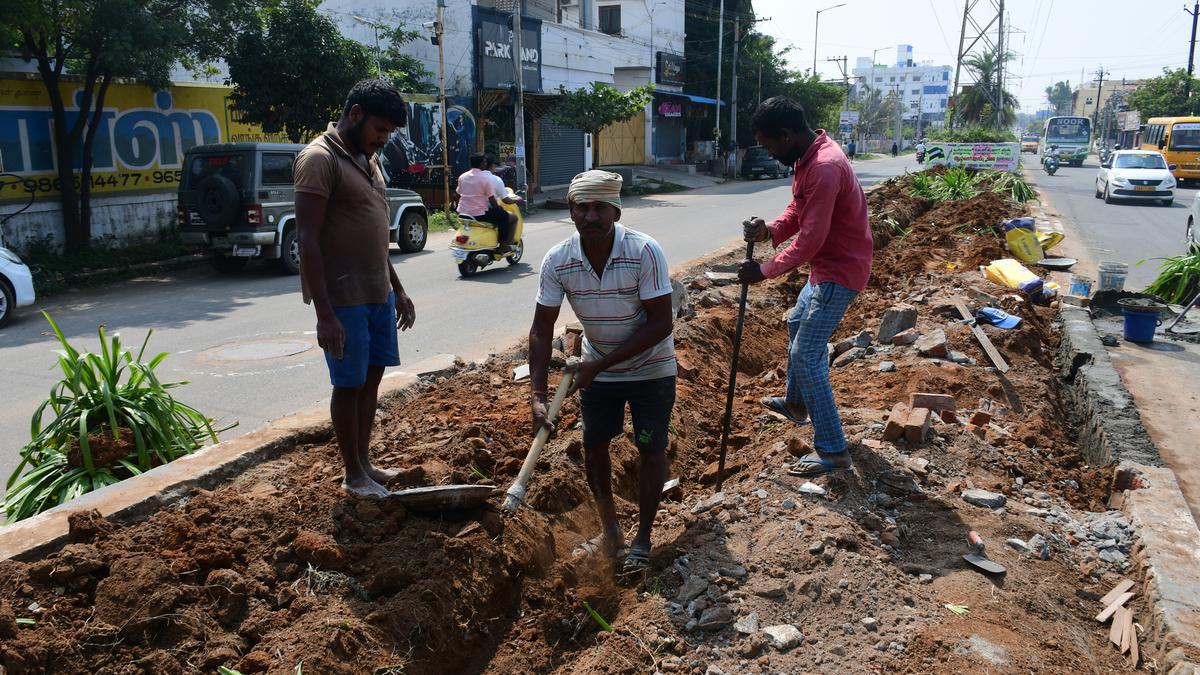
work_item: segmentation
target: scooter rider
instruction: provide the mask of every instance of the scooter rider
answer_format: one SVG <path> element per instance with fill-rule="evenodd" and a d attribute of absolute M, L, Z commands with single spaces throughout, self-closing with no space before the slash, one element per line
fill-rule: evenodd
<path fill-rule="evenodd" d="M 499 230 L 499 246 L 497 250 L 501 253 L 506 253 L 512 250 L 509 244 L 514 231 L 515 219 L 500 206 L 493 180 L 496 176 L 485 170 L 487 156 L 480 153 L 471 156 L 471 168 L 459 176 L 456 190 L 460 197 L 457 213 L 496 225 Z"/>

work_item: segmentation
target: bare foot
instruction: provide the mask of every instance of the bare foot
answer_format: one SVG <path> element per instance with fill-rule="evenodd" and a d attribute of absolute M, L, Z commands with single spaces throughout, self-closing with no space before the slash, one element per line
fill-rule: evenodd
<path fill-rule="evenodd" d="M 358 498 L 386 498 L 390 493 L 386 488 L 368 476 L 364 476 L 352 479 L 348 477 L 344 478 L 342 485 L 343 490 L 350 496 Z"/>
<path fill-rule="evenodd" d="M 366 470 L 367 475 L 376 482 L 381 485 L 388 485 L 402 473 L 402 470 L 397 468 L 383 469 L 372 466 Z"/>

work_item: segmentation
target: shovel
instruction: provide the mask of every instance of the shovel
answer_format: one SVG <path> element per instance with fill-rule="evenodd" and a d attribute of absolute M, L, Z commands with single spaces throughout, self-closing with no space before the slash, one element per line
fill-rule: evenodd
<path fill-rule="evenodd" d="M 516 511 L 524 501 L 527 486 L 544 445 L 550 434 L 550 430 L 543 425 L 538 431 L 516 479 L 506 493 L 502 508 L 510 512 Z M 574 372 L 566 372 L 562 378 L 547 412 L 547 421 L 554 422 L 568 392 L 574 376 Z"/>
<path fill-rule="evenodd" d="M 1000 575 L 1006 573 L 1006 568 L 991 560 L 986 557 L 985 547 L 985 543 L 977 532 L 973 530 L 968 533 L 968 541 L 971 548 L 972 552 L 962 556 L 967 562 L 986 573 Z"/>
<path fill-rule="evenodd" d="M 731 424 L 733 402 L 736 383 L 737 367 L 744 324 L 744 318 L 749 285 L 743 282 L 741 290 L 738 313 L 733 344 L 733 349 L 725 409 L 719 458 L 715 489 L 718 493 L 722 490 L 728 441 Z M 747 242 L 745 261 L 753 260 L 754 241 Z M 751 215 L 751 220 L 757 218 Z"/>

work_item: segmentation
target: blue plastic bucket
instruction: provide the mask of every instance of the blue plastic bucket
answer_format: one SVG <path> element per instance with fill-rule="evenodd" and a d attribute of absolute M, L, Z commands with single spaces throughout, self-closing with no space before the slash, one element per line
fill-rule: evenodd
<path fill-rule="evenodd" d="M 1161 322 L 1158 312 L 1139 311 L 1123 308 L 1124 323 L 1123 330 L 1125 340 L 1132 342 L 1148 343 L 1153 342 L 1156 328 Z"/>
<path fill-rule="evenodd" d="M 1093 281 L 1091 278 L 1073 273 L 1070 278 L 1069 294 L 1075 296 L 1086 297 L 1090 297 Z"/>

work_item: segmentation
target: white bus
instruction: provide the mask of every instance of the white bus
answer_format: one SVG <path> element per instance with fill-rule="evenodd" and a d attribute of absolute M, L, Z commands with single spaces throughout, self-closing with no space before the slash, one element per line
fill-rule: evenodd
<path fill-rule="evenodd" d="M 1078 167 L 1082 166 L 1089 152 L 1091 133 L 1091 121 L 1088 117 L 1076 116 L 1059 116 L 1051 117 L 1046 121 L 1042 142 L 1042 156 L 1044 157 L 1050 146 L 1057 146 L 1057 152 L 1060 162 Z"/>

